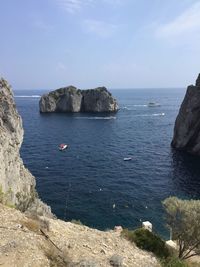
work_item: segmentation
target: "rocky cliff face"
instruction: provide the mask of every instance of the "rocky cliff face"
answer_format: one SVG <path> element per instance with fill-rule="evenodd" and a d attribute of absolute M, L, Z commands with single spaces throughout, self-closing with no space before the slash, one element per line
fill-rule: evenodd
<path fill-rule="evenodd" d="M 16 109 L 12 92 L 10 87 L 8 83 L 4 79 L 0 79 L 0 163 L 0 202 L 9 205 L 13 205 L 22 211 L 25 211 L 29 209 L 32 209 L 37 212 L 51 216 L 50 208 L 43 203 L 37 198 L 37 194 L 35 188 L 35 179 L 28 170 L 24 167 L 23 162 L 19 154 L 19 150 L 21 146 L 23 138 L 23 132 L 22 121 Z"/>
<path fill-rule="evenodd" d="M 119 109 L 118 105 L 116 101 L 112 96 L 110 92 L 104 87 L 100 87 L 95 89 L 85 90 L 81 90 L 71 86 L 63 88 L 51 92 L 47 94 L 42 96 L 39 103 L 40 112 L 115 112 Z"/>
<path fill-rule="evenodd" d="M 174 130 L 174 134 L 172 142 L 172 146 L 177 149 L 186 151 L 193 154 L 200 155 L 200 73 L 196 81 L 196 86 L 192 85 L 188 86 L 186 94 L 180 108 L 179 113 L 176 119 Z"/>

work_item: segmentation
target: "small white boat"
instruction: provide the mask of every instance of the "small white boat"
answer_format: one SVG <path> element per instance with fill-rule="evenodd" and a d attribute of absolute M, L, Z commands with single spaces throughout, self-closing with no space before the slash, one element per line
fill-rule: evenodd
<path fill-rule="evenodd" d="M 128 158 L 124 158 L 124 161 L 129 161 L 133 159 L 130 157 L 126 157 Z"/>
<path fill-rule="evenodd" d="M 159 103 L 153 102 L 149 102 L 148 105 L 148 107 L 159 107 L 161 105 Z"/>
<path fill-rule="evenodd" d="M 62 151 L 68 148 L 68 145 L 66 144 L 60 144 L 59 146 L 59 150 Z"/>

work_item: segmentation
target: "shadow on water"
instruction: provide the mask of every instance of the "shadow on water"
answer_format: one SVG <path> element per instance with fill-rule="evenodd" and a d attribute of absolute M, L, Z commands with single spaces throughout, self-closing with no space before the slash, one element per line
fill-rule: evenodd
<path fill-rule="evenodd" d="M 171 154 L 172 152 L 172 163 L 173 181 L 175 186 L 175 190 L 177 190 L 177 195 L 181 197 L 180 192 L 181 189 L 182 193 L 182 197 L 187 198 L 200 198 L 200 157 L 192 155 L 182 151 L 177 151 L 173 149 L 172 148 Z"/>
<path fill-rule="evenodd" d="M 104 118 L 113 117 L 117 115 L 117 112 L 85 112 L 74 112 L 76 113 L 68 112 L 48 112 L 46 113 L 38 113 L 43 117 L 58 117 L 63 116 L 61 117 L 77 118 L 81 117 L 86 118 L 92 117 L 97 118 Z"/>

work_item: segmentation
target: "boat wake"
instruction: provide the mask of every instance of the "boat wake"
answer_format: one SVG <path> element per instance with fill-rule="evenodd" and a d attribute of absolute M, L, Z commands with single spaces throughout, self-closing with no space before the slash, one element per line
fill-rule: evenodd
<path fill-rule="evenodd" d="M 18 98 L 39 98 L 42 96 L 38 95 L 16 95 L 13 97 Z"/>
<path fill-rule="evenodd" d="M 119 108 L 122 110 L 136 110 L 133 108 L 138 107 L 148 107 L 148 105 L 144 104 L 137 104 L 133 105 L 130 105 Z"/>
<path fill-rule="evenodd" d="M 74 117 L 75 119 L 79 119 L 94 120 L 110 120 L 115 119 L 117 118 L 113 116 L 103 117 L 97 117 L 99 116 L 91 117 L 86 117 L 82 116 L 84 117 Z"/>
<path fill-rule="evenodd" d="M 151 114 L 154 116 L 165 116 L 165 113 L 154 113 L 156 114 Z"/>
<path fill-rule="evenodd" d="M 136 104 L 131 106 L 135 107 L 147 107 L 149 105 L 145 104 Z"/>
<path fill-rule="evenodd" d="M 146 117 L 159 116 L 165 116 L 165 113 L 156 113 L 152 114 L 138 114 L 133 116 L 140 117 Z"/>

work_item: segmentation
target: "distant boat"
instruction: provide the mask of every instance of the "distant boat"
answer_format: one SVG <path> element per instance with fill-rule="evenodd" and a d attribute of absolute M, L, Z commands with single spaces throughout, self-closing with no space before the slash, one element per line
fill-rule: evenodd
<path fill-rule="evenodd" d="M 68 148 L 68 145 L 66 144 L 60 144 L 59 146 L 59 150 L 62 151 Z"/>
<path fill-rule="evenodd" d="M 126 157 L 128 158 L 124 158 L 124 161 L 129 161 L 133 159 L 130 157 Z"/>
<path fill-rule="evenodd" d="M 154 102 L 149 102 L 148 105 L 148 107 L 157 107 L 162 106 L 158 103 Z"/>

